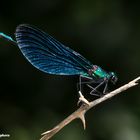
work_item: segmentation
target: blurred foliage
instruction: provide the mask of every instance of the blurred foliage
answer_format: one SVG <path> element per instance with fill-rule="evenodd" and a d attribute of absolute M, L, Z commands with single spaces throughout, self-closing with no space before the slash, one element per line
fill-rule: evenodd
<path fill-rule="evenodd" d="M 140 71 L 140 66 L 139 62 L 140 58 L 140 41 L 139 37 L 140 31 L 140 16 L 139 1 L 112 0 L 101 1 L 103 0 L 73 0 L 69 1 L 59 0 L 41 0 L 37 1 L 33 0 L 26 0 L 22 1 L 14 0 L 1 2 L 0 23 L 0 31 L 8 34 L 14 37 L 15 28 L 18 24 L 25 23 L 32 24 L 47 32 L 68 46 L 80 53 L 92 62 L 102 67 L 108 71 L 114 71 L 118 74 L 119 80 L 116 86 L 117 87 L 138 76 Z M 53 127 L 59 122 L 76 109 L 77 95 L 76 83 L 79 78 L 74 76 L 69 77 L 65 76 L 56 76 L 43 73 L 31 66 L 24 58 L 17 47 L 1 39 L 0 40 L 0 62 L 1 66 L 0 71 L 0 79 L 1 83 L 0 94 L 0 133 L 10 134 L 10 138 L 6 138 L 4 139 L 17 140 L 35 140 L 39 139 L 42 132 Z M 87 128 L 86 132 L 82 129 L 81 121 L 75 121 L 66 127 L 52 139 L 57 140 L 96 140 L 140 140 L 140 101 L 139 86 L 129 90 L 124 94 L 118 96 L 100 105 L 87 113 Z"/>

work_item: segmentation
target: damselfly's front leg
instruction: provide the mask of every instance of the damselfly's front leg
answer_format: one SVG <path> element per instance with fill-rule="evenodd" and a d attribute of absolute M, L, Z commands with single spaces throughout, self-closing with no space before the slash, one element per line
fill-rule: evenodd
<path fill-rule="evenodd" d="M 103 79 L 93 79 L 88 77 L 84 77 L 82 75 L 80 80 L 79 79 L 80 83 L 80 86 L 84 84 L 88 86 L 91 90 L 90 94 L 96 96 L 100 97 L 104 92 L 103 93 L 97 90 L 99 87 L 105 83 L 105 80 Z M 84 78 L 87 80 L 89 81 L 82 81 L 81 79 Z M 98 85 L 93 87 L 91 84 L 98 84 Z M 107 88 L 103 89 L 106 90 L 106 89 Z"/>
<path fill-rule="evenodd" d="M 97 90 L 96 90 L 97 89 L 90 85 L 92 85 L 86 84 L 92 90 L 90 93 L 92 95 L 100 97 L 103 94 Z M 94 92 L 92 92 L 94 90 Z M 92 92 L 92 94 L 91 93 Z"/>
<path fill-rule="evenodd" d="M 99 96 L 103 95 L 102 94 L 101 92 L 97 91 L 98 88 L 106 82 L 104 81 L 101 82 L 101 83 L 94 88 L 91 86 L 92 87 L 92 91 L 90 93 L 91 95 L 95 95 L 95 92 L 99 92 L 100 93 Z M 89 86 L 89 85 L 88 84 L 88 86 Z"/>
<path fill-rule="evenodd" d="M 98 96 L 96 95 L 100 96 L 105 95 L 108 88 L 108 80 L 103 80 L 100 84 L 95 87 L 95 88 L 88 84 L 86 85 L 92 89 L 93 90 L 89 93 L 92 95 L 94 95 Z M 105 85 L 102 93 L 97 90 L 99 87 L 103 85 L 104 83 Z M 100 94 L 96 94 L 96 92 L 98 93 Z"/>
<path fill-rule="evenodd" d="M 107 80 L 104 88 L 103 93 L 103 94 L 107 94 L 108 86 L 108 82 Z"/>

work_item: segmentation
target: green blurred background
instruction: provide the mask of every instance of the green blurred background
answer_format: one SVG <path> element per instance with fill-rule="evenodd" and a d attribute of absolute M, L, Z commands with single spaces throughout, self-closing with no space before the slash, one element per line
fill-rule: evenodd
<path fill-rule="evenodd" d="M 140 70 L 140 16 L 139 1 L 112 0 L 101 1 L 103 0 L 44 0 L 10 0 L 8 1 L 4 1 L 0 4 L 1 8 L 0 13 L 0 30 L 14 38 L 14 34 L 16 26 L 22 23 L 26 23 L 34 25 L 49 33 L 64 44 L 79 52 L 94 64 L 96 64 L 108 71 L 114 71 L 118 74 L 119 80 L 116 87 L 118 87 L 139 76 Z M 76 104 L 78 98 L 76 86 L 78 79 L 76 76 L 59 76 L 49 75 L 39 71 L 29 64 L 22 55 L 17 46 L 12 45 L 4 40 L 0 39 L 0 94 L 0 134 L 10 134 L 10 138 L 2 138 L 6 140 L 38 140 L 41 133 L 53 127 L 71 113 L 77 108 Z M 87 127 L 86 131 L 83 130 L 81 122 L 77 120 L 73 122 L 52 138 L 54 140 L 140 140 L 140 87 L 137 86 L 105 102 L 86 113 Z"/>

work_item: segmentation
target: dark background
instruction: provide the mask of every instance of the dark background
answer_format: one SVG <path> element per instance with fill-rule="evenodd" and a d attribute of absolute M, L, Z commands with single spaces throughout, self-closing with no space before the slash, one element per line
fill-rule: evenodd
<path fill-rule="evenodd" d="M 93 63 L 98 65 L 109 71 L 114 71 L 117 73 L 119 80 L 116 87 L 118 87 L 139 76 L 140 68 L 140 6 L 138 1 L 112 0 L 103 1 L 99 0 L 73 0 L 69 1 L 61 0 L 25 0 L 21 1 L 15 0 L 3 1 L 0 5 L 0 31 L 6 33 L 14 38 L 14 34 L 16 26 L 22 23 L 26 23 L 34 25 L 49 33 L 57 39 L 81 54 Z M 76 85 L 79 77 L 73 76 L 61 76 L 49 75 L 39 71 L 26 61 L 17 47 L 0 38 L 0 134 L 10 134 L 10 138 L 0 138 L 6 140 L 38 140 L 41 133 L 53 127 L 70 114 L 77 108 L 76 105 L 78 99 Z M 54 140 L 140 140 L 140 92 L 139 85 L 103 103 L 90 111 L 86 114 L 87 126 L 86 132 L 83 130 L 81 122 L 77 120 L 73 122 L 52 138 Z"/>

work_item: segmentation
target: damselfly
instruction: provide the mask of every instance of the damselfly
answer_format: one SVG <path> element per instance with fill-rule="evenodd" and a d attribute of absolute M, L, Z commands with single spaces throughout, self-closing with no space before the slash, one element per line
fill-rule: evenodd
<path fill-rule="evenodd" d="M 79 80 L 80 90 L 81 92 L 81 84 L 85 84 L 91 88 L 91 92 L 90 93 L 91 95 L 98 94 L 98 88 L 104 85 L 103 89 L 102 94 L 106 94 L 109 82 L 115 84 L 118 78 L 117 77 L 114 72 L 107 72 L 100 67 L 96 65 L 94 65 L 80 54 L 66 46 L 61 43 L 48 34 L 33 26 L 32 26 L 25 24 L 21 24 L 23 25 L 19 25 L 16 29 L 15 35 L 16 41 L 14 40 L 10 37 L 2 33 L 0 33 L 0 37 L 2 37 L 18 46 L 25 57 L 33 66 L 44 72 L 49 74 L 62 75 L 79 75 Z M 98 85 L 94 87 L 90 84 L 95 83 Z M 82 80 L 86 78 L 86 82 Z"/>

